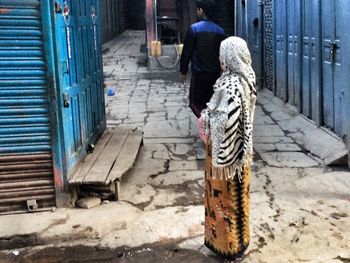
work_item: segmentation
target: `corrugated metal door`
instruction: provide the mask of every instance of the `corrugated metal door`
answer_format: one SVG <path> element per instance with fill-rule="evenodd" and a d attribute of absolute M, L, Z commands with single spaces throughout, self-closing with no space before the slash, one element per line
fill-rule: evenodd
<path fill-rule="evenodd" d="M 99 5 L 97 0 L 70 0 L 66 1 L 56 1 L 62 5 L 62 11 L 56 14 L 56 28 L 58 43 L 57 47 L 59 53 L 60 75 L 63 123 L 67 172 L 68 176 L 73 173 L 77 164 L 86 154 L 87 145 L 95 142 L 106 126 L 102 68 L 101 46 L 99 20 Z"/>
<path fill-rule="evenodd" d="M 350 51 L 350 36 L 347 31 L 350 26 L 350 18 L 349 20 L 350 7 L 347 0 L 322 0 L 322 10 L 323 32 L 322 36 L 323 72 L 322 78 L 323 84 L 323 119 L 325 125 L 336 132 L 339 136 L 344 137 L 349 134 L 349 117 L 350 110 L 349 106 L 350 92 L 349 84 L 350 68 L 350 61 L 346 57 Z"/>
<path fill-rule="evenodd" d="M 302 101 L 301 99 L 302 107 L 301 106 L 302 114 L 314 120 L 320 125 L 321 123 L 321 80 L 320 35 L 321 28 L 320 23 L 320 6 L 318 0 L 314 0 L 310 1 L 303 1 L 302 12 L 303 10 L 303 21 L 302 25 L 303 41 L 302 51 L 303 57 L 302 74 Z"/>
<path fill-rule="evenodd" d="M 27 200 L 36 200 L 39 209 L 55 206 L 55 193 L 53 175 L 50 116 L 49 109 L 47 67 L 45 56 L 40 0 L 0 0 L 0 140 L 0 213 L 10 213 L 22 211 L 27 211 Z"/>
<path fill-rule="evenodd" d="M 275 6 L 274 10 L 275 18 L 274 24 L 275 28 L 275 42 L 276 54 L 275 63 L 276 65 L 275 70 L 276 90 L 277 96 L 281 98 L 287 102 L 288 97 L 287 92 L 287 18 L 286 20 L 287 14 L 287 0 L 280 0 L 275 2 Z"/>

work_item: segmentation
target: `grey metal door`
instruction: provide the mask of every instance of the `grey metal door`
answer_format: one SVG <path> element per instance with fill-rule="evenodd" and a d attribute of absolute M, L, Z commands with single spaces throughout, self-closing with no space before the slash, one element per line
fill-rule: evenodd
<path fill-rule="evenodd" d="M 287 26 L 288 48 L 288 87 L 288 102 L 293 105 L 299 106 L 299 103 L 301 78 L 300 45 L 300 31 L 301 15 L 300 0 L 296 0 L 292 1 L 287 1 L 287 20 L 288 28 Z"/>
<path fill-rule="evenodd" d="M 288 97 L 287 90 L 287 30 L 287 18 L 286 20 L 287 13 L 287 9 L 286 0 L 280 0 L 275 2 L 275 7 L 274 11 L 275 15 L 275 19 L 274 23 L 275 29 L 275 39 L 276 55 L 275 59 L 276 63 L 275 72 L 275 78 L 276 82 L 275 84 L 277 96 L 281 98 L 286 101 Z"/>
<path fill-rule="evenodd" d="M 262 89 L 263 81 L 263 29 L 262 27 L 263 5 L 261 0 L 256 0 L 252 1 L 248 1 L 247 12 L 248 10 L 247 22 L 248 20 L 248 44 L 252 57 L 253 67 L 256 74 L 257 81 L 257 85 Z"/>
<path fill-rule="evenodd" d="M 321 31 L 320 20 L 320 9 L 319 0 L 312 0 L 310 1 L 303 1 L 302 12 L 303 10 L 302 29 L 302 53 L 303 57 L 302 74 L 301 110 L 302 114 L 312 119 L 321 126 L 321 61 L 321 54 L 320 35 Z"/>
<path fill-rule="evenodd" d="M 322 77 L 323 103 L 323 120 L 325 125 L 336 132 L 340 137 L 346 137 L 350 131 L 349 126 L 350 106 L 349 108 L 350 90 L 350 61 L 347 57 L 350 52 L 350 35 L 348 31 L 350 27 L 350 21 L 349 17 L 350 11 L 350 6 L 348 0 L 322 0 L 322 19 L 323 23 L 322 42 L 322 68 L 323 72 Z"/>
<path fill-rule="evenodd" d="M 47 50 L 45 50 L 45 32 L 44 28 L 48 23 L 45 19 L 49 13 L 47 1 L 31 0 L 0 0 L 0 213 L 9 213 L 27 211 L 27 200 L 36 201 L 38 209 L 49 208 L 55 206 L 55 195 L 52 152 L 52 136 L 50 112 L 51 101 L 49 95 L 53 79 L 49 71 Z M 34 202 L 30 208 L 35 209 Z"/>

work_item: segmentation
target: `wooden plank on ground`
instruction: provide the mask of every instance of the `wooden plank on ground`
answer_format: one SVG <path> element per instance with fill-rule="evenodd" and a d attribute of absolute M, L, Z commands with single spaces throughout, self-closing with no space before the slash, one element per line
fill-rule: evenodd
<path fill-rule="evenodd" d="M 105 184 L 108 184 L 116 180 L 120 180 L 121 177 L 132 168 L 136 159 L 140 146 L 141 145 L 143 136 L 141 131 L 133 131 L 135 132 L 130 132 L 120 153 L 117 158 L 115 163 L 109 175 L 106 179 Z"/>
<path fill-rule="evenodd" d="M 113 133 L 111 138 L 106 146 L 95 162 L 86 176 L 83 181 L 83 184 L 104 183 L 110 171 L 126 140 L 128 136 L 128 130 L 118 129 Z"/>
<path fill-rule="evenodd" d="M 83 161 L 78 164 L 78 168 L 76 172 L 76 173 L 69 178 L 69 183 L 72 184 L 82 184 L 83 181 L 89 171 L 95 162 L 102 152 L 106 145 L 109 141 L 112 135 L 112 133 L 105 131 L 98 141 L 95 146 L 95 149 L 93 153 L 86 156 Z"/>

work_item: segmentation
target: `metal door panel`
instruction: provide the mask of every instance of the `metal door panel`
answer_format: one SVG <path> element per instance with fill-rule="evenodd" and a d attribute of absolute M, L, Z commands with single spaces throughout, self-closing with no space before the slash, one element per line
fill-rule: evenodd
<path fill-rule="evenodd" d="M 102 67 L 101 46 L 99 32 L 99 10 L 98 1 L 84 0 L 71 0 L 66 2 L 70 9 L 70 16 L 67 23 L 67 19 L 61 14 L 56 15 L 56 22 L 58 38 L 60 39 L 59 47 L 59 51 L 62 67 L 60 74 L 62 84 L 62 97 L 63 101 L 62 105 L 67 106 L 62 108 L 63 119 L 65 123 L 64 129 L 66 149 L 67 171 L 68 177 L 73 173 L 77 164 L 86 154 L 86 146 L 90 143 L 94 143 L 106 126 L 105 117 Z M 63 103 L 68 97 L 69 105 Z M 64 7 L 64 1 L 60 2 Z"/>
<path fill-rule="evenodd" d="M 247 41 L 252 57 L 252 62 L 254 70 L 256 74 L 257 82 L 258 87 L 262 87 L 263 82 L 262 80 L 263 76 L 262 69 L 262 59 L 263 53 L 262 44 L 263 40 L 262 33 L 263 32 L 262 27 L 262 18 L 263 10 L 262 4 L 260 0 L 256 0 L 247 2 L 247 9 L 248 15 L 247 14 L 248 29 L 248 37 Z"/>
<path fill-rule="evenodd" d="M 312 37 L 311 29 L 312 25 L 312 3 L 308 1 L 303 1 L 303 27 L 302 25 L 303 32 L 303 63 L 302 67 L 303 71 L 302 84 L 303 82 L 302 95 L 302 112 L 306 117 L 311 117 L 311 98 L 310 94 L 311 90 L 311 67 L 311 58 L 313 50 L 312 49 L 312 45 L 311 41 Z"/>
<path fill-rule="evenodd" d="M 301 14 L 300 1 L 287 1 L 288 40 L 288 102 L 299 107 L 300 85 L 301 72 L 300 49 L 300 30 Z"/>
<path fill-rule="evenodd" d="M 310 72 L 310 88 L 309 86 L 311 92 L 310 96 L 311 102 L 311 116 L 314 121 L 320 126 L 322 122 L 322 111 L 321 107 L 322 103 L 322 95 L 321 74 L 322 70 L 321 47 L 321 12 L 320 0 L 312 0 L 310 16 L 311 16 L 310 35 Z"/>
<path fill-rule="evenodd" d="M 287 33 L 287 24 L 286 15 L 287 11 L 286 0 L 275 1 L 275 20 L 274 24 L 275 26 L 276 56 L 275 60 L 276 62 L 275 72 L 276 80 L 276 87 L 277 95 L 281 98 L 286 101 L 287 99 L 287 51 L 286 53 L 287 47 L 286 35 Z"/>
<path fill-rule="evenodd" d="M 323 90 L 323 119 L 324 123 L 328 128 L 333 129 L 334 127 L 334 92 L 333 65 L 330 59 L 330 44 L 335 37 L 335 11 L 334 0 L 322 0 L 322 13 L 323 29 L 322 44 L 323 46 L 322 51 L 323 63 L 322 67 L 323 83 L 322 82 Z"/>
<path fill-rule="evenodd" d="M 348 0 L 339 0 L 335 2 L 336 23 L 335 21 L 335 42 L 337 46 L 334 62 L 334 82 L 335 126 L 335 130 L 337 134 L 349 142 L 350 130 L 350 88 L 349 84 L 350 76 L 350 62 L 347 58 L 350 53 L 350 35 L 348 31 L 350 27 L 350 18 L 349 20 L 350 8 Z"/>

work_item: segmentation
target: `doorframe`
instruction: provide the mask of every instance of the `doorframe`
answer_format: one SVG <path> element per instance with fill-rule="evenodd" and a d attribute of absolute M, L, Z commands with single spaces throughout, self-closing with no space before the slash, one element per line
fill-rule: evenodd
<path fill-rule="evenodd" d="M 61 112 L 59 109 L 61 105 L 58 69 L 58 64 L 57 41 L 55 33 L 54 20 L 55 15 L 54 10 L 54 5 L 53 0 L 41 0 L 41 6 L 42 24 L 44 35 L 44 46 L 48 69 L 47 68 L 48 76 L 48 85 L 49 107 L 51 123 L 52 149 L 53 170 L 54 178 L 56 205 L 58 207 L 66 206 L 70 199 L 67 194 L 68 190 L 67 172 L 65 163 L 65 159 L 63 137 L 62 117 Z"/>

